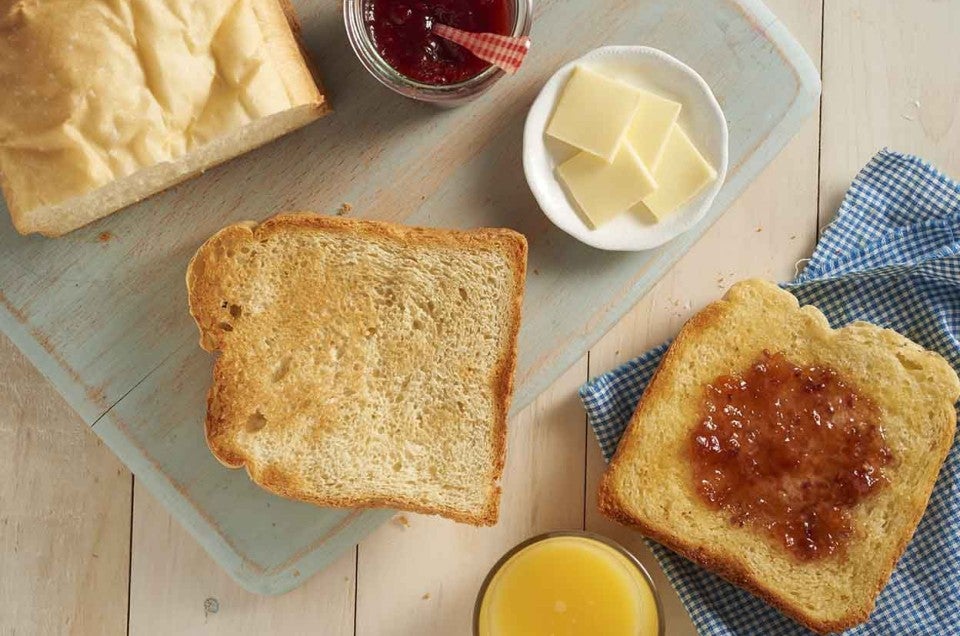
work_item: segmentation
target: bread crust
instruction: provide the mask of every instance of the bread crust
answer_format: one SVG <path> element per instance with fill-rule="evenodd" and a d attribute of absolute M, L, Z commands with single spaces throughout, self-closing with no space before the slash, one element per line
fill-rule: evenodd
<path fill-rule="evenodd" d="M 332 109 L 326 95 L 319 68 L 315 60 L 306 47 L 303 35 L 302 26 L 298 15 L 290 0 L 259 0 L 268 3 L 275 3 L 279 6 L 285 17 L 303 62 L 310 74 L 313 83 L 305 82 L 304 90 L 312 91 L 316 93 L 315 101 L 321 115 L 329 113 Z"/>
<path fill-rule="evenodd" d="M 191 259 L 186 276 L 190 312 L 200 329 L 200 347 L 209 352 L 221 350 L 225 344 L 216 337 L 217 331 L 210 328 L 220 319 L 211 311 L 219 301 L 211 292 L 205 264 L 214 245 L 224 241 L 240 244 L 271 234 L 296 228 L 321 232 L 339 232 L 389 240 L 411 247 L 421 247 L 427 244 L 452 248 L 478 247 L 489 248 L 494 242 L 509 256 L 513 277 L 513 289 L 509 292 L 511 315 L 507 318 L 509 346 L 501 352 L 490 380 L 496 399 L 496 417 L 493 429 L 495 461 L 486 478 L 490 486 L 483 513 L 474 515 L 442 505 L 426 507 L 404 497 L 320 497 L 304 492 L 283 475 L 275 471 L 259 470 L 240 446 L 229 444 L 230 438 L 219 434 L 230 424 L 225 422 L 217 401 L 217 392 L 229 382 L 218 359 L 214 366 L 213 381 L 209 392 L 205 431 L 208 446 L 219 461 L 230 468 L 245 468 L 250 478 L 260 486 L 281 496 L 329 507 L 361 508 L 370 507 L 394 508 L 419 513 L 440 515 L 463 523 L 480 526 L 495 525 L 499 517 L 500 481 L 505 466 L 507 422 L 513 392 L 518 340 L 527 262 L 527 243 L 524 236 L 512 230 L 486 228 L 468 231 L 443 230 L 411 227 L 376 221 L 362 221 L 303 212 L 279 214 L 261 223 L 245 222 L 226 227 L 209 239 Z"/>
<path fill-rule="evenodd" d="M 735 284 L 723 299 L 709 305 L 690 319 L 668 349 L 644 393 L 598 488 L 598 505 L 602 514 L 619 523 L 637 528 L 641 533 L 732 583 L 751 592 L 803 626 L 822 634 L 840 632 L 865 622 L 873 611 L 876 599 L 888 580 L 917 527 L 929 501 L 938 472 L 953 442 L 956 429 L 956 412 L 951 408 L 943 413 L 942 432 L 930 452 L 936 457 L 936 470 L 924 485 L 923 498 L 916 504 L 899 510 L 908 520 L 909 532 L 895 539 L 890 556 L 883 561 L 883 574 L 869 599 L 857 606 L 850 607 L 838 617 L 828 620 L 812 616 L 790 598 L 785 596 L 749 570 L 743 562 L 723 555 L 714 545 L 692 541 L 651 519 L 647 519 L 631 512 L 617 487 L 616 478 L 618 471 L 629 470 L 627 457 L 653 405 L 665 398 L 668 389 L 666 377 L 672 368 L 679 364 L 684 350 L 725 319 L 729 305 L 735 302 L 738 293 L 748 289 L 767 294 L 781 294 L 790 298 L 796 311 L 804 312 L 830 334 L 861 331 L 871 338 L 886 340 L 888 344 L 923 351 L 919 346 L 897 333 L 865 322 L 858 322 L 836 330 L 831 329 L 822 313 L 811 305 L 801 308 L 794 297 L 771 283 L 759 280 L 748 280 Z M 952 375 L 952 402 L 957 400 L 960 382 L 945 360 L 935 353 L 925 351 Z M 704 514 L 721 514 L 702 506 Z"/>

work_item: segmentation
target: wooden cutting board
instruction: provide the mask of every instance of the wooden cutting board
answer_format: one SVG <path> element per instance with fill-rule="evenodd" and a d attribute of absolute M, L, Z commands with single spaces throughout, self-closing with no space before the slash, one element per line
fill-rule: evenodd
<path fill-rule="evenodd" d="M 296 1 L 308 47 L 318 62 L 336 112 L 315 124 L 61 240 L 18 236 L 0 209 L 0 328 L 56 386 L 75 410 L 240 584 L 259 593 L 279 593 L 294 588 L 390 516 L 391 512 L 328 510 L 277 498 L 251 485 L 243 471 L 229 471 L 211 458 L 201 433 L 212 358 L 197 347 L 197 332 L 187 312 L 184 273 L 189 258 L 206 238 L 226 224 L 245 219 L 260 220 L 283 210 L 310 210 L 332 214 L 348 203 L 351 216 L 441 227 L 509 226 L 526 233 L 531 246 L 514 411 L 519 411 L 575 361 L 667 271 L 783 146 L 817 105 L 820 81 L 810 60 L 775 17 L 756 0 L 543 0 L 536 4 L 532 51 L 518 76 L 505 79 L 480 100 L 454 110 L 440 110 L 392 95 L 364 71 L 347 44 L 339 4 L 323 0 Z M 526 111 L 541 86 L 557 67 L 593 48 L 610 44 L 640 44 L 661 48 L 699 71 L 717 94 L 730 128 L 730 167 L 726 182 L 709 214 L 698 227 L 657 250 L 633 254 L 601 252 L 578 243 L 554 228 L 537 208 L 521 169 L 521 134 Z"/>

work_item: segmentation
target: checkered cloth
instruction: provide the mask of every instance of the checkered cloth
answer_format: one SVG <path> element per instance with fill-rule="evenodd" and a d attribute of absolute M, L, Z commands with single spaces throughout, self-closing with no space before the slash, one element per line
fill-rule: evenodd
<path fill-rule="evenodd" d="M 501 68 L 508 74 L 513 74 L 519 69 L 531 45 L 531 39 L 525 36 L 519 37 L 506 36 L 492 33 L 472 33 L 441 24 L 433 24 L 432 31 L 436 34 L 465 48 L 479 58 Z"/>
<path fill-rule="evenodd" d="M 820 307 L 834 328 L 859 319 L 894 329 L 927 348 L 937 351 L 960 371 L 960 186 L 918 158 L 885 150 L 874 157 L 851 185 L 834 222 L 826 229 L 808 265 L 796 280 L 783 286 L 802 302 Z M 924 517 L 884 591 L 869 622 L 845 633 L 868 636 L 960 634 L 960 444 L 954 444 L 938 479 Z M 655 543 L 650 545 L 701 635 L 740 635 L 793 636 L 810 633 L 760 600 Z M 609 460 L 642 393 L 666 348 L 666 343 L 584 385 L 579 392 L 604 454 Z"/>

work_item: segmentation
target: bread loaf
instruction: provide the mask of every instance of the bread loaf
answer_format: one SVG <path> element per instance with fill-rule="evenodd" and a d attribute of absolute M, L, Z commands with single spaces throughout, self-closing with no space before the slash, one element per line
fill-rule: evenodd
<path fill-rule="evenodd" d="M 233 225 L 216 234 L 196 254 L 187 273 L 190 309 L 200 329 L 203 349 L 219 352 L 209 397 L 206 431 L 209 448 L 226 466 L 245 467 L 253 481 L 279 495 L 334 507 L 386 507 L 437 514 L 475 525 L 491 525 L 498 519 L 499 481 L 504 465 L 507 415 L 511 396 L 526 263 L 526 239 L 510 230 L 446 231 L 308 215 L 282 215 L 260 224 Z"/>
<path fill-rule="evenodd" d="M 312 121 L 326 112 L 326 103 L 301 54 L 289 19 L 296 20 L 284 0 L 80 0 L 36 1 L 0 0 L 0 173 L 0 184 L 17 231 L 58 237 Z"/>

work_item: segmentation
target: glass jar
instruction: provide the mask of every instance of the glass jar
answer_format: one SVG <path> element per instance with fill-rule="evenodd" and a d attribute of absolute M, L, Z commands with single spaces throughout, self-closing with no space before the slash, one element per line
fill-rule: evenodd
<path fill-rule="evenodd" d="M 345 27 L 351 46 L 365 68 L 381 83 L 400 94 L 413 99 L 442 105 L 455 106 L 475 98 L 487 90 L 506 73 L 493 65 L 478 74 L 458 83 L 443 85 L 434 85 L 418 82 L 398 72 L 383 59 L 372 42 L 364 17 L 364 9 L 369 0 L 344 0 L 343 5 Z M 518 37 L 529 35 L 532 22 L 532 0 L 507 0 L 513 26 L 511 36 Z"/>

